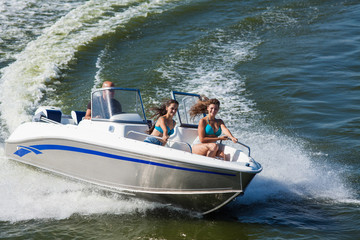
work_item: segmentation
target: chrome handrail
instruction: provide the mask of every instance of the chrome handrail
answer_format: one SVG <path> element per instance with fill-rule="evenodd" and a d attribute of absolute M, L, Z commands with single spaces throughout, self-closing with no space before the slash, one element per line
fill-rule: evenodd
<path fill-rule="evenodd" d="M 162 139 L 163 138 L 159 137 L 143 133 L 131 130 L 127 132 L 126 137 L 128 137 L 128 135 L 132 133 L 145 136 L 150 136 L 158 139 Z M 178 141 L 170 140 L 168 139 L 169 142 L 173 142 L 183 144 L 188 146 L 190 150 L 190 153 L 192 153 L 192 149 L 191 145 L 186 142 Z"/>
<path fill-rule="evenodd" d="M 235 143 L 237 143 L 247 148 L 248 150 L 248 157 L 252 157 L 251 156 L 250 152 L 251 153 L 250 147 L 238 141 Z M 222 144 L 222 141 L 224 140 L 220 140 L 220 144 Z"/>
<path fill-rule="evenodd" d="M 247 148 L 248 150 L 248 157 L 251 157 L 250 154 L 251 151 L 249 146 L 246 145 L 238 141 L 237 142 L 237 143 Z"/>

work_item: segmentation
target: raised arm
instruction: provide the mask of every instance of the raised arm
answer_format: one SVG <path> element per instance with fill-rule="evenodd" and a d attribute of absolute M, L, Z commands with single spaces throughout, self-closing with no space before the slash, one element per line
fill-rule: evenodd
<path fill-rule="evenodd" d="M 162 141 L 163 139 L 164 144 L 166 143 L 169 137 L 167 128 L 166 126 L 164 117 L 160 117 L 158 120 L 159 126 L 162 128 L 163 132 Z"/>

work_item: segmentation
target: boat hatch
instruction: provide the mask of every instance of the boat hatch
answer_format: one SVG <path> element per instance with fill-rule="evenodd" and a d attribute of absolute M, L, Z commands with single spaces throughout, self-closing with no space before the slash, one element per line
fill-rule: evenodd
<path fill-rule="evenodd" d="M 146 117 L 140 92 L 138 89 L 134 89 L 120 88 L 113 87 L 111 88 L 104 88 L 98 89 L 92 92 L 91 102 L 92 118 L 90 118 L 94 121 L 110 121 L 130 123 L 147 123 Z"/>
<path fill-rule="evenodd" d="M 204 116 L 205 116 L 205 114 L 202 116 L 200 115 L 193 118 L 190 115 L 190 110 L 192 106 L 198 102 L 201 98 L 201 96 L 197 94 L 188 93 L 173 91 L 171 93 L 173 99 L 177 100 L 179 103 L 179 105 L 177 113 L 178 121 L 180 122 L 180 126 L 183 127 L 197 128 L 199 120 Z"/>

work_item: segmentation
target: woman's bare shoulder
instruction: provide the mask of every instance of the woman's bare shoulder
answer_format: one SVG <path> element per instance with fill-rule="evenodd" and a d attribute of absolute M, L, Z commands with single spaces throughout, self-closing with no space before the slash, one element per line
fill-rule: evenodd
<path fill-rule="evenodd" d="M 207 118 L 205 117 L 204 117 L 199 120 L 199 124 L 202 123 L 206 123 L 207 122 Z"/>
<path fill-rule="evenodd" d="M 164 123 L 165 121 L 164 117 L 162 115 L 161 118 L 160 116 L 156 122 L 158 124 Z"/>
<path fill-rule="evenodd" d="M 221 119 L 216 119 L 217 123 L 221 124 L 219 125 L 224 124 L 224 121 Z"/>

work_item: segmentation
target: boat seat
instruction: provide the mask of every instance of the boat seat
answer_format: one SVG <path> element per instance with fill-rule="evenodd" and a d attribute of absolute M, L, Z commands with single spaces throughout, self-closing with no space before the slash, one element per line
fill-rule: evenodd
<path fill-rule="evenodd" d="M 61 120 L 62 112 L 57 110 L 51 110 L 47 109 L 46 112 L 47 118 L 54 121 L 61 123 Z"/>
<path fill-rule="evenodd" d="M 171 148 L 184 151 L 188 152 L 192 152 L 192 150 L 191 145 L 185 142 L 173 142 L 169 141 L 169 143 L 164 146 L 167 146 Z"/>
<path fill-rule="evenodd" d="M 62 112 L 60 108 L 51 106 L 40 106 L 36 111 L 33 118 L 33 121 L 40 121 L 41 117 L 46 117 L 46 118 L 56 122 L 61 123 L 62 116 Z"/>
<path fill-rule="evenodd" d="M 71 111 L 71 116 L 74 121 L 75 125 L 78 125 L 81 120 L 82 120 L 86 113 L 87 112 L 79 111 Z"/>

